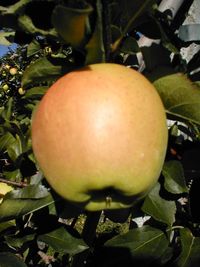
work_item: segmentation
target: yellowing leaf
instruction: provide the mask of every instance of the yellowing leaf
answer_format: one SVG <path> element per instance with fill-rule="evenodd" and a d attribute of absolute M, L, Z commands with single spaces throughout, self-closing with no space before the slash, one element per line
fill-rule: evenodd
<path fill-rule="evenodd" d="M 12 187 L 7 184 L 3 182 L 0 182 L 0 204 L 2 202 L 3 198 L 4 195 L 9 192 L 13 190 L 13 187 Z"/>

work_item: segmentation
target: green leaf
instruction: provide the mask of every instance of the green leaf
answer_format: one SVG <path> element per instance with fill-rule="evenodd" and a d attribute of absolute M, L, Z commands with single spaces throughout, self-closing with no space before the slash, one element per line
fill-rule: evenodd
<path fill-rule="evenodd" d="M 105 243 L 106 248 L 107 247 L 115 247 L 126 248 L 130 251 L 133 261 L 139 259 L 145 259 L 149 262 L 156 260 L 162 257 L 163 254 L 166 250 L 169 244 L 169 242 L 165 233 L 159 229 L 148 226 L 144 226 L 134 229 L 130 230 L 128 233 L 119 235 L 111 239 Z"/>
<path fill-rule="evenodd" d="M 181 267 L 194 267 L 199 266 L 200 260 L 200 252 L 199 254 L 200 248 L 200 237 L 194 237 L 189 229 L 185 228 L 181 229 L 180 228 L 180 232 L 181 248 L 182 248 L 181 252 L 179 256 L 172 266 Z"/>
<path fill-rule="evenodd" d="M 65 59 L 61 60 L 51 59 L 51 60 L 44 57 L 42 58 L 40 58 L 33 63 L 27 67 L 23 74 L 22 81 L 22 85 L 25 89 L 27 86 L 31 86 L 35 84 L 38 85 L 43 82 L 47 82 L 49 84 L 56 80 L 57 78 L 70 71 L 72 67 L 72 63 L 69 62 Z"/>
<path fill-rule="evenodd" d="M 126 38 L 122 45 L 120 49 L 121 51 L 121 52 L 131 55 L 135 55 L 138 51 L 139 53 L 139 47 L 137 42 L 134 38 L 129 36 L 129 37 Z"/>
<path fill-rule="evenodd" d="M 26 98 L 34 99 L 38 99 L 40 98 L 45 94 L 49 87 L 47 86 L 37 86 L 39 87 L 34 87 L 26 91 L 26 93 L 24 97 L 23 95 L 23 99 L 28 99 Z"/>
<path fill-rule="evenodd" d="M 168 225 L 168 226 L 172 226 L 175 221 L 176 206 L 174 201 L 168 201 L 164 199 L 159 195 L 160 189 L 160 185 L 158 182 L 154 187 L 149 193 L 145 199 L 142 209 L 143 211 L 151 216 L 155 219 L 159 221 Z"/>
<path fill-rule="evenodd" d="M 87 249 L 88 247 L 82 239 L 76 238 L 71 235 L 66 229 L 65 227 L 61 227 L 59 228 L 46 234 L 38 236 L 38 240 L 44 242 L 50 246 L 56 251 L 60 253 L 67 253 L 71 255 L 73 255 L 81 252 Z"/>
<path fill-rule="evenodd" d="M 200 41 L 200 24 L 191 24 L 189 25 L 182 25 L 179 29 L 178 36 L 179 34 L 180 39 L 181 39 L 186 42 L 199 41 Z"/>
<path fill-rule="evenodd" d="M 9 197 L 17 199 L 39 199 L 44 198 L 48 196 L 49 196 L 49 192 L 48 192 L 47 188 L 46 188 L 42 185 L 29 185 L 22 189 L 11 190 Z"/>
<path fill-rule="evenodd" d="M 52 22 L 56 30 L 65 42 L 66 43 L 71 45 L 75 47 L 78 47 L 82 45 L 84 41 L 86 33 L 86 25 L 88 21 L 88 17 L 93 10 L 91 6 L 89 5 L 86 7 L 82 9 L 77 9 L 68 7 L 61 5 L 57 5 L 54 9 L 52 15 Z"/>
<path fill-rule="evenodd" d="M 8 246 L 12 248 L 21 248 L 24 243 L 34 240 L 35 236 L 35 234 L 26 234 L 24 235 L 19 237 L 15 235 L 4 235 L 5 240 Z"/>
<path fill-rule="evenodd" d="M 21 155 L 22 151 L 22 146 L 21 141 L 18 135 L 17 134 L 15 138 L 10 132 L 6 132 L 5 135 L 0 138 L 0 150 L 3 152 L 7 151 L 8 154 L 10 158 L 14 161 Z"/>
<path fill-rule="evenodd" d="M 3 45 L 8 46 L 12 44 L 14 40 L 14 36 L 15 32 L 11 31 L 13 32 L 2 32 L 4 31 L 0 32 L 0 44 Z"/>
<path fill-rule="evenodd" d="M 183 121 L 187 121 L 195 123 L 200 125 L 200 91 L 199 87 L 192 83 L 184 74 L 180 73 L 175 73 L 177 74 L 173 74 L 166 76 L 162 77 L 153 82 L 162 100 L 166 110 L 167 114 L 174 117 L 178 120 Z"/>
<path fill-rule="evenodd" d="M 20 171 L 20 169 L 15 169 L 17 170 L 9 171 L 3 171 L 3 176 L 7 179 L 13 181 L 20 181 L 22 176 L 22 175 Z"/>
<path fill-rule="evenodd" d="M 6 230 L 16 226 L 15 220 L 10 220 L 12 221 L 8 221 L 6 222 L 0 223 L 0 233 Z"/>
<path fill-rule="evenodd" d="M 8 146 L 11 146 L 15 141 L 15 139 L 13 135 L 9 132 L 6 133 L 2 136 L 0 138 L 0 151 L 4 152 L 5 151 L 10 147 Z"/>
<path fill-rule="evenodd" d="M 127 35 L 127 33 L 140 24 L 140 20 L 145 13 L 153 9 L 152 8 L 152 7 L 155 2 L 155 0 L 146 0 L 141 2 L 140 0 L 131 1 L 129 0 L 121 1 L 117 0 L 118 10 L 118 23 L 121 28 L 122 28 L 121 33 L 122 33 L 120 37 L 116 40 L 112 46 L 113 51 L 116 51 L 123 38 Z"/>
<path fill-rule="evenodd" d="M 28 16 L 24 14 L 22 15 L 20 15 L 18 19 L 18 24 L 22 31 L 33 35 L 36 34 L 38 35 L 39 34 L 41 35 L 50 37 L 51 36 L 53 38 L 57 37 L 57 34 L 54 28 L 53 29 L 45 30 L 37 28 L 33 23 L 31 18 Z"/>
<path fill-rule="evenodd" d="M 87 65 L 97 63 L 105 62 L 106 60 L 104 44 L 103 37 L 103 28 L 102 11 L 102 7 L 101 0 L 97 0 L 96 5 L 97 14 L 95 28 L 92 36 L 87 44 L 85 48 L 87 52 L 85 65 L 86 64 Z"/>
<path fill-rule="evenodd" d="M 39 43 L 35 40 L 34 40 L 28 45 L 27 50 L 27 57 L 33 56 L 35 54 L 39 52 L 41 48 Z"/>
<path fill-rule="evenodd" d="M 4 198 L 4 199 L 0 206 L 0 222 L 9 221 L 7 220 L 15 219 L 24 215 L 26 215 L 49 205 L 55 202 L 55 201 L 51 195 L 51 194 L 43 198 L 39 199 L 15 199 L 13 195 L 8 193 Z"/>
<path fill-rule="evenodd" d="M 8 101 L 6 103 L 4 107 L 1 112 L 0 116 L 6 121 L 10 121 L 12 115 L 13 109 L 13 99 L 11 96 Z"/>
<path fill-rule="evenodd" d="M 164 186 L 167 191 L 171 193 L 176 194 L 187 193 L 188 191 L 188 189 L 185 181 L 184 172 L 182 165 L 179 161 L 175 161 L 175 160 L 173 161 L 169 161 L 164 164 L 163 168 L 162 173 L 165 179 L 164 182 Z"/>
<path fill-rule="evenodd" d="M 17 256 L 9 252 L 0 252 L 0 267 L 27 267 L 27 265 Z"/>

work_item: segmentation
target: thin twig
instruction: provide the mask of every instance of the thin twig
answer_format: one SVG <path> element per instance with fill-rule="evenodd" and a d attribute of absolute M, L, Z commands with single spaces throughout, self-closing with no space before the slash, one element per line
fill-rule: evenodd
<path fill-rule="evenodd" d="M 0 178 L 0 182 L 6 183 L 6 184 L 18 187 L 23 188 L 27 186 L 28 186 L 28 184 L 24 182 L 18 182 L 12 181 L 2 178 Z"/>

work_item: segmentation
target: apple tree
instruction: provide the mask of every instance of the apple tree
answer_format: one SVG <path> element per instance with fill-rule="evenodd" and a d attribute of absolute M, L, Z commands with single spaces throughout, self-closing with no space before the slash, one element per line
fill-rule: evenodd
<path fill-rule="evenodd" d="M 194 267 L 200 265 L 200 212 L 198 208 L 200 185 L 199 179 L 200 171 L 199 163 L 200 153 L 200 91 L 199 86 L 200 76 L 199 65 L 200 53 L 198 49 L 188 59 L 182 54 L 183 49 L 199 44 L 200 24 L 184 24 L 187 14 L 194 1 L 147 0 L 143 1 L 97 0 L 1 0 L 0 5 L 0 43 L 6 45 L 17 44 L 17 48 L 10 51 L 0 59 L 0 202 L 0 266 L 88 266 L 159 266 Z M 32 113 L 43 96 L 54 82 L 65 74 L 89 64 L 105 62 L 117 63 L 134 69 L 146 76 L 157 90 L 164 105 L 167 117 L 168 129 L 168 145 L 165 160 L 159 180 L 147 196 L 136 205 L 126 209 L 89 212 L 77 207 L 63 199 L 49 186 L 34 157 L 31 141 L 31 121 Z"/>

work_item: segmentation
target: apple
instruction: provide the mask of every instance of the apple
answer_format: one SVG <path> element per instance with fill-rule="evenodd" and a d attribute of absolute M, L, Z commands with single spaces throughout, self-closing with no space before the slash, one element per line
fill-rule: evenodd
<path fill-rule="evenodd" d="M 26 91 L 21 87 L 18 89 L 18 93 L 21 95 L 24 95 Z"/>
<path fill-rule="evenodd" d="M 8 84 L 4 84 L 3 87 L 2 87 L 5 92 L 8 91 L 9 87 Z"/>
<path fill-rule="evenodd" d="M 91 65 L 69 73 L 57 80 L 49 89 L 40 102 L 32 117 L 32 144 L 34 154 L 39 165 L 51 187 L 61 196 L 67 200 L 87 210 L 94 211 L 109 209 L 120 209 L 129 207 L 145 196 L 158 180 L 165 158 L 168 136 L 166 116 L 162 102 L 154 86 L 139 72 L 121 65 L 108 63 L 100 63 Z"/>
<path fill-rule="evenodd" d="M 10 73 L 10 74 L 14 76 L 15 75 L 17 74 L 17 68 L 13 67 L 12 68 L 11 67 L 9 71 Z"/>

